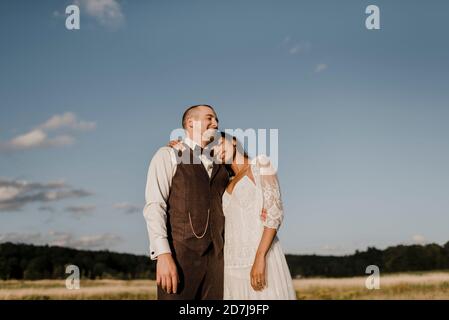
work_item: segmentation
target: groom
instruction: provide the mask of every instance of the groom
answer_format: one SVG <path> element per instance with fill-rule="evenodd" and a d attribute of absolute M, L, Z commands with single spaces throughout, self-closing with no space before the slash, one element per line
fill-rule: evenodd
<path fill-rule="evenodd" d="M 197 105 L 187 108 L 181 121 L 186 134 L 180 151 L 170 147 L 163 147 L 158 150 L 151 161 L 148 172 L 145 196 L 146 202 L 144 213 L 150 240 L 150 258 L 157 261 L 156 270 L 158 288 L 157 295 L 159 300 L 180 300 L 209 299 L 218 300 L 223 299 L 223 281 L 224 265 L 223 256 L 224 234 L 224 218 L 221 199 L 230 178 L 224 165 L 217 164 L 202 151 L 210 141 L 210 137 L 218 128 L 218 120 L 214 109 L 208 105 Z"/>

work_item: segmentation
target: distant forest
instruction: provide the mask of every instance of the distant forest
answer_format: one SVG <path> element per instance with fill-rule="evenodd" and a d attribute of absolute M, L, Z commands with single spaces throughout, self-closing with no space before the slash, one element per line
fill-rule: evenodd
<path fill-rule="evenodd" d="M 96 279 L 155 279 L 155 262 L 150 260 L 147 256 L 118 253 L 107 251 L 90 251 L 52 246 L 37 246 L 24 244 L 2 243 L 0 247 L 0 279 L 6 280 L 11 279 L 63 279 L 68 276 L 65 271 L 67 265 L 77 265 L 80 270 L 81 278 Z M 380 269 L 381 274 L 398 272 L 440 270 L 449 269 L 449 241 L 443 247 L 437 244 L 419 245 L 399 245 L 380 250 L 370 246 L 366 251 L 356 251 L 353 255 L 339 256 L 297 255 L 286 255 L 288 264 L 293 277 L 344 277 L 364 275 L 367 265 L 377 265 Z"/>

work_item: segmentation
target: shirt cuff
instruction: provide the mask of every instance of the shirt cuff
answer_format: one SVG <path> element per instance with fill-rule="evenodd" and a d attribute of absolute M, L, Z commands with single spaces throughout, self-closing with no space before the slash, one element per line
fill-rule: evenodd
<path fill-rule="evenodd" d="M 163 239 L 156 239 L 150 246 L 150 256 L 151 260 L 156 260 L 159 255 L 166 253 L 171 253 L 170 245 L 169 244 L 167 239 L 165 238 L 161 238 Z"/>

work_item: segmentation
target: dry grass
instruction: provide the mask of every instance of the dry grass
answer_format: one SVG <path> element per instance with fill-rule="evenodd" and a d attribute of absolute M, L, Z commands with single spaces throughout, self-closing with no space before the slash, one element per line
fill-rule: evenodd
<path fill-rule="evenodd" d="M 122 300 L 126 299 L 131 300 L 147 300 L 156 298 L 156 287 L 154 281 L 146 280 L 133 280 L 129 281 L 115 280 L 81 280 L 80 286 L 80 290 L 68 290 L 65 286 L 65 280 L 52 280 L 24 281 L 10 280 L 10 281 L 0 281 L 0 299 L 40 299 L 38 300 L 47 299 L 76 299 L 80 300 L 91 299 L 105 299 L 109 300 L 113 299 Z"/>
<path fill-rule="evenodd" d="M 449 272 L 433 272 L 429 273 L 412 273 L 381 276 L 380 290 L 368 290 L 365 286 L 366 277 L 342 278 L 318 278 L 298 279 L 294 281 L 298 299 L 449 299 Z M 106 299 L 140 299 L 147 300 L 156 298 L 156 289 L 155 282 L 150 280 L 133 280 L 129 281 L 115 280 L 81 280 L 81 288 L 77 290 L 69 290 L 65 288 L 65 280 L 53 280 L 23 281 L 11 280 L 9 281 L 0 281 L 0 299 Z"/>
<path fill-rule="evenodd" d="M 449 272 L 433 272 L 429 273 L 411 273 L 387 275 L 382 276 L 380 280 L 380 289 L 369 290 L 365 286 L 366 277 L 340 278 L 313 278 L 294 280 L 294 284 L 297 292 L 298 299 L 356 299 L 360 300 L 385 299 L 391 300 L 414 299 L 449 299 Z"/>

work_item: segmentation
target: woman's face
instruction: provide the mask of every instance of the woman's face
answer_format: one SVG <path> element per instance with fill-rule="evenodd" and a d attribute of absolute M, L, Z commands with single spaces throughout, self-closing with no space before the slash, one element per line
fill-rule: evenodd
<path fill-rule="evenodd" d="M 235 143 L 231 140 L 223 138 L 221 138 L 219 143 L 218 143 L 216 147 L 216 151 L 217 157 L 221 163 L 230 164 L 232 163 L 235 147 Z"/>

